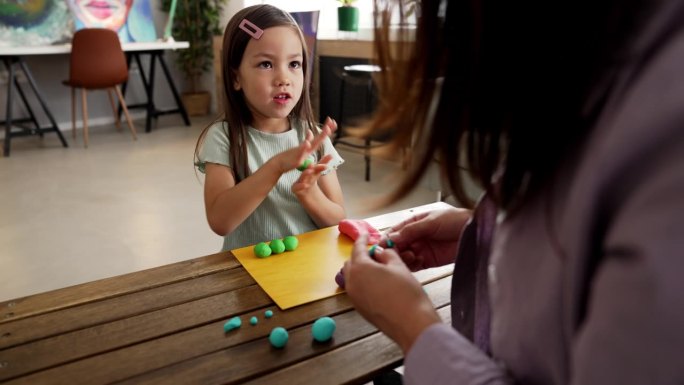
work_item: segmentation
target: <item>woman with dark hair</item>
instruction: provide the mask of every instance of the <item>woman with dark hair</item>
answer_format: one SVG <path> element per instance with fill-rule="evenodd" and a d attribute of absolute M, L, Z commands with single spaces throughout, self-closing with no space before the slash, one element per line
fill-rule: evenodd
<path fill-rule="evenodd" d="M 479 183 L 485 192 L 473 211 L 458 208 L 419 215 L 394 227 L 380 245 L 391 239 L 395 247 L 376 249 L 372 260 L 361 237 L 344 269 L 347 292 L 360 313 L 400 345 L 405 354 L 405 379 L 407 383 L 684 384 L 680 347 L 684 345 L 684 266 L 682 232 L 684 225 L 684 86 L 680 73 L 684 67 L 684 1 L 608 1 L 544 2 L 420 1 L 413 44 L 405 32 L 397 50 L 389 50 L 389 17 L 397 6 L 404 17 L 405 1 L 377 1 L 377 62 L 383 70 L 380 80 L 381 103 L 367 130 L 394 130 L 396 146 L 414 145 L 415 161 L 391 199 L 403 197 L 436 158 L 453 194 L 465 203 L 464 173 Z M 442 321 L 410 271 L 443 265 L 454 262 L 450 327 Z"/>

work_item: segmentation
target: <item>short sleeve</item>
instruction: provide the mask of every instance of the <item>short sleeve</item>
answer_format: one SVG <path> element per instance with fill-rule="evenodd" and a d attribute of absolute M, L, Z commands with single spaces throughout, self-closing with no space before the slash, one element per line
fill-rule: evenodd
<path fill-rule="evenodd" d="M 206 163 L 212 163 L 219 164 L 231 167 L 229 153 L 229 140 L 227 134 L 227 122 L 219 121 L 221 122 L 216 122 L 209 128 L 199 151 L 198 160 L 195 165 L 200 172 L 204 173 L 205 169 Z"/>
<path fill-rule="evenodd" d="M 339 154 L 334 147 L 330 138 L 326 138 L 323 143 L 322 152 L 324 156 L 330 154 L 334 158 L 330 161 L 326 170 L 322 172 L 322 175 L 325 175 L 335 170 L 344 163 L 344 160 Z"/>

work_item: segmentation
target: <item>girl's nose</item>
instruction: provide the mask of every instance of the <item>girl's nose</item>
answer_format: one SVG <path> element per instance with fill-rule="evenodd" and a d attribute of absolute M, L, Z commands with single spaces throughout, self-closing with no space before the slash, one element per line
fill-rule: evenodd
<path fill-rule="evenodd" d="M 281 77 L 277 77 L 275 81 L 276 86 L 289 86 L 291 82 L 290 82 L 289 78 L 288 78 L 284 76 L 279 76 Z"/>

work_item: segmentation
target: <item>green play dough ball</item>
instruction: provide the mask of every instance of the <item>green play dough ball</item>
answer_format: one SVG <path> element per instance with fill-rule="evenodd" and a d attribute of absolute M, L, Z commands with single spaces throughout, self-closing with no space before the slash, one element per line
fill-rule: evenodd
<path fill-rule="evenodd" d="M 241 325 L 241 321 L 240 317 L 236 317 L 238 316 L 232 318 L 224 324 L 224 332 L 227 332 L 240 327 Z"/>
<path fill-rule="evenodd" d="M 272 346 L 276 348 L 281 348 L 285 346 L 289 338 L 288 333 L 283 327 L 275 327 L 271 332 L 269 336 L 269 340 Z"/>
<path fill-rule="evenodd" d="M 298 245 L 298 239 L 294 236 L 288 236 L 283 239 L 284 246 L 286 251 L 292 251 L 296 249 Z"/>
<path fill-rule="evenodd" d="M 304 160 L 301 165 L 300 165 L 296 168 L 300 171 L 304 171 L 312 162 L 312 160 L 307 158 L 307 159 Z"/>
<path fill-rule="evenodd" d="M 271 255 L 272 251 L 268 244 L 264 242 L 259 242 L 261 243 L 256 244 L 254 248 L 254 252 L 257 257 L 263 258 L 267 257 Z"/>
<path fill-rule="evenodd" d="M 278 254 L 283 252 L 286 248 L 284 243 L 283 240 L 279 239 L 275 239 L 270 242 L 270 248 L 274 254 Z"/>
<path fill-rule="evenodd" d="M 327 341 L 332 338 L 332 336 L 336 328 L 336 323 L 332 318 L 328 317 L 322 317 L 315 321 L 312 327 L 312 334 L 314 339 L 319 342 L 323 342 Z"/>

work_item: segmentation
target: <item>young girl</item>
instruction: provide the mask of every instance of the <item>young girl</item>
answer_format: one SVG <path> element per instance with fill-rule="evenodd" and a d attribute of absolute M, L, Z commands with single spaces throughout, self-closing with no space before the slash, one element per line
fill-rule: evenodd
<path fill-rule="evenodd" d="M 197 169 L 206 174 L 204 194 L 206 214 L 211 230 L 224 237 L 223 251 L 334 225 L 345 217 L 342 193 L 335 170 L 343 161 L 332 145 L 329 136 L 337 124 L 328 118 L 320 131 L 316 126 L 305 81 L 309 76 L 305 41 L 296 23 L 288 13 L 269 5 L 259 5 L 242 9 L 229 21 L 224 34 L 222 58 L 223 84 L 226 97 L 224 103 L 224 120 L 216 121 L 201 133 L 195 151 Z M 296 168 L 309 159 L 312 163 L 302 172 Z"/>

